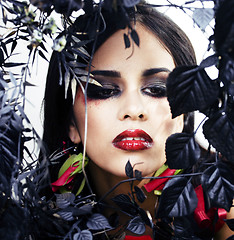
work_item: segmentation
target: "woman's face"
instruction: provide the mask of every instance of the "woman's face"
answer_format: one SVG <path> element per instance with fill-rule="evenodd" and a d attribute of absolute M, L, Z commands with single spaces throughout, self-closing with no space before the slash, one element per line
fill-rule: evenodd
<path fill-rule="evenodd" d="M 142 176 L 148 176 L 153 173 L 165 163 L 165 144 L 167 137 L 176 132 L 181 132 L 183 127 L 183 115 L 172 120 L 169 105 L 166 96 L 166 80 L 170 71 L 175 67 L 173 59 L 153 34 L 137 23 L 136 30 L 140 39 L 140 47 L 134 45 L 134 49 L 132 48 L 125 49 L 123 35 L 128 30 L 120 30 L 110 37 L 98 50 L 95 54 L 93 59 L 91 71 L 95 78 L 103 87 L 99 87 L 90 83 L 88 89 L 87 113 L 88 111 L 87 154 L 94 163 L 103 169 L 117 176 L 125 176 L 125 166 L 128 160 L 129 160 L 134 168 L 142 172 Z M 71 139 L 75 142 L 84 141 L 85 119 L 85 106 L 84 95 L 79 89 L 74 104 L 74 111 L 76 124 L 78 129 L 71 127 L 70 134 Z"/>

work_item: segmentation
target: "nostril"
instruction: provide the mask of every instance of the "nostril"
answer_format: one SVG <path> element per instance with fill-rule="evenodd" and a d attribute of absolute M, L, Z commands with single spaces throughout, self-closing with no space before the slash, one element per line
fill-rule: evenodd
<path fill-rule="evenodd" d="M 124 118 L 125 119 L 131 116 L 128 115 L 125 115 Z"/>

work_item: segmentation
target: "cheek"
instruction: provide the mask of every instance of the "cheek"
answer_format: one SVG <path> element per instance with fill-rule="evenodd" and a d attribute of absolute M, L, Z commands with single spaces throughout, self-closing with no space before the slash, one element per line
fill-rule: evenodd
<path fill-rule="evenodd" d="M 161 130 L 167 135 L 170 135 L 177 132 L 181 132 L 183 128 L 183 115 L 180 116 L 174 119 L 172 119 L 172 115 L 171 113 L 169 104 L 167 100 L 165 99 L 163 99 L 158 102 L 157 107 L 155 114 L 156 118 L 155 121 L 161 126 Z"/>
<path fill-rule="evenodd" d="M 166 129 L 167 128 L 169 133 L 172 134 L 182 132 L 184 123 L 183 119 L 183 115 L 182 115 L 178 117 L 177 117 L 174 119 L 170 119 L 166 125 Z"/>
<path fill-rule="evenodd" d="M 93 136 L 99 127 L 100 129 L 102 121 L 103 122 L 105 122 L 105 118 L 108 116 L 106 114 L 104 101 L 100 100 L 93 100 L 87 99 L 87 107 L 88 125 L 87 130 L 88 128 L 88 135 L 93 137 Z M 85 99 L 84 95 L 80 89 L 77 93 L 74 106 L 74 112 L 77 125 L 79 133 L 80 133 L 82 139 L 84 139 L 85 121 Z"/>

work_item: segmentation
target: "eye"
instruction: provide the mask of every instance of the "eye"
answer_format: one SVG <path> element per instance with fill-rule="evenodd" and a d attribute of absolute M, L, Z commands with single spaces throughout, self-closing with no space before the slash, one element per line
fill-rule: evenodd
<path fill-rule="evenodd" d="M 157 98 L 161 98 L 166 97 L 166 86 L 164 85 L 152 84 L 154 85 L 149 85 L 143 88 L 142 87 L 142 92 L 147 95 L 153 97 Z"/>
<path fill-rule="evenodd" d="M 118 86 L 111 85 L 109 86 L 103 86 L 101 87 L 90 84 L 88 87 L 87 92 L 87 94 L 88 98 L 93 99 L 105 99 L 118 96 L 120 93 L 121 92 Z"/>

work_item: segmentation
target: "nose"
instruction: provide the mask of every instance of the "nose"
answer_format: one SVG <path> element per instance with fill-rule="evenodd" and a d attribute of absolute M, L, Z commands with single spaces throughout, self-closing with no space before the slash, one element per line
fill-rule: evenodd
<path fill-rule="evenodd" d="M 122 102 L 120 103 L 119 118 L 121 120 L 127 120 L 125 119 L 134 120 L 139 120 L 144 121 L 148 119 L 147 107 L 142 98 L 143 97 L 140 93 L 136 93 L 130 92 L 131 93 L 127 93 L 122 96 Z"/>

